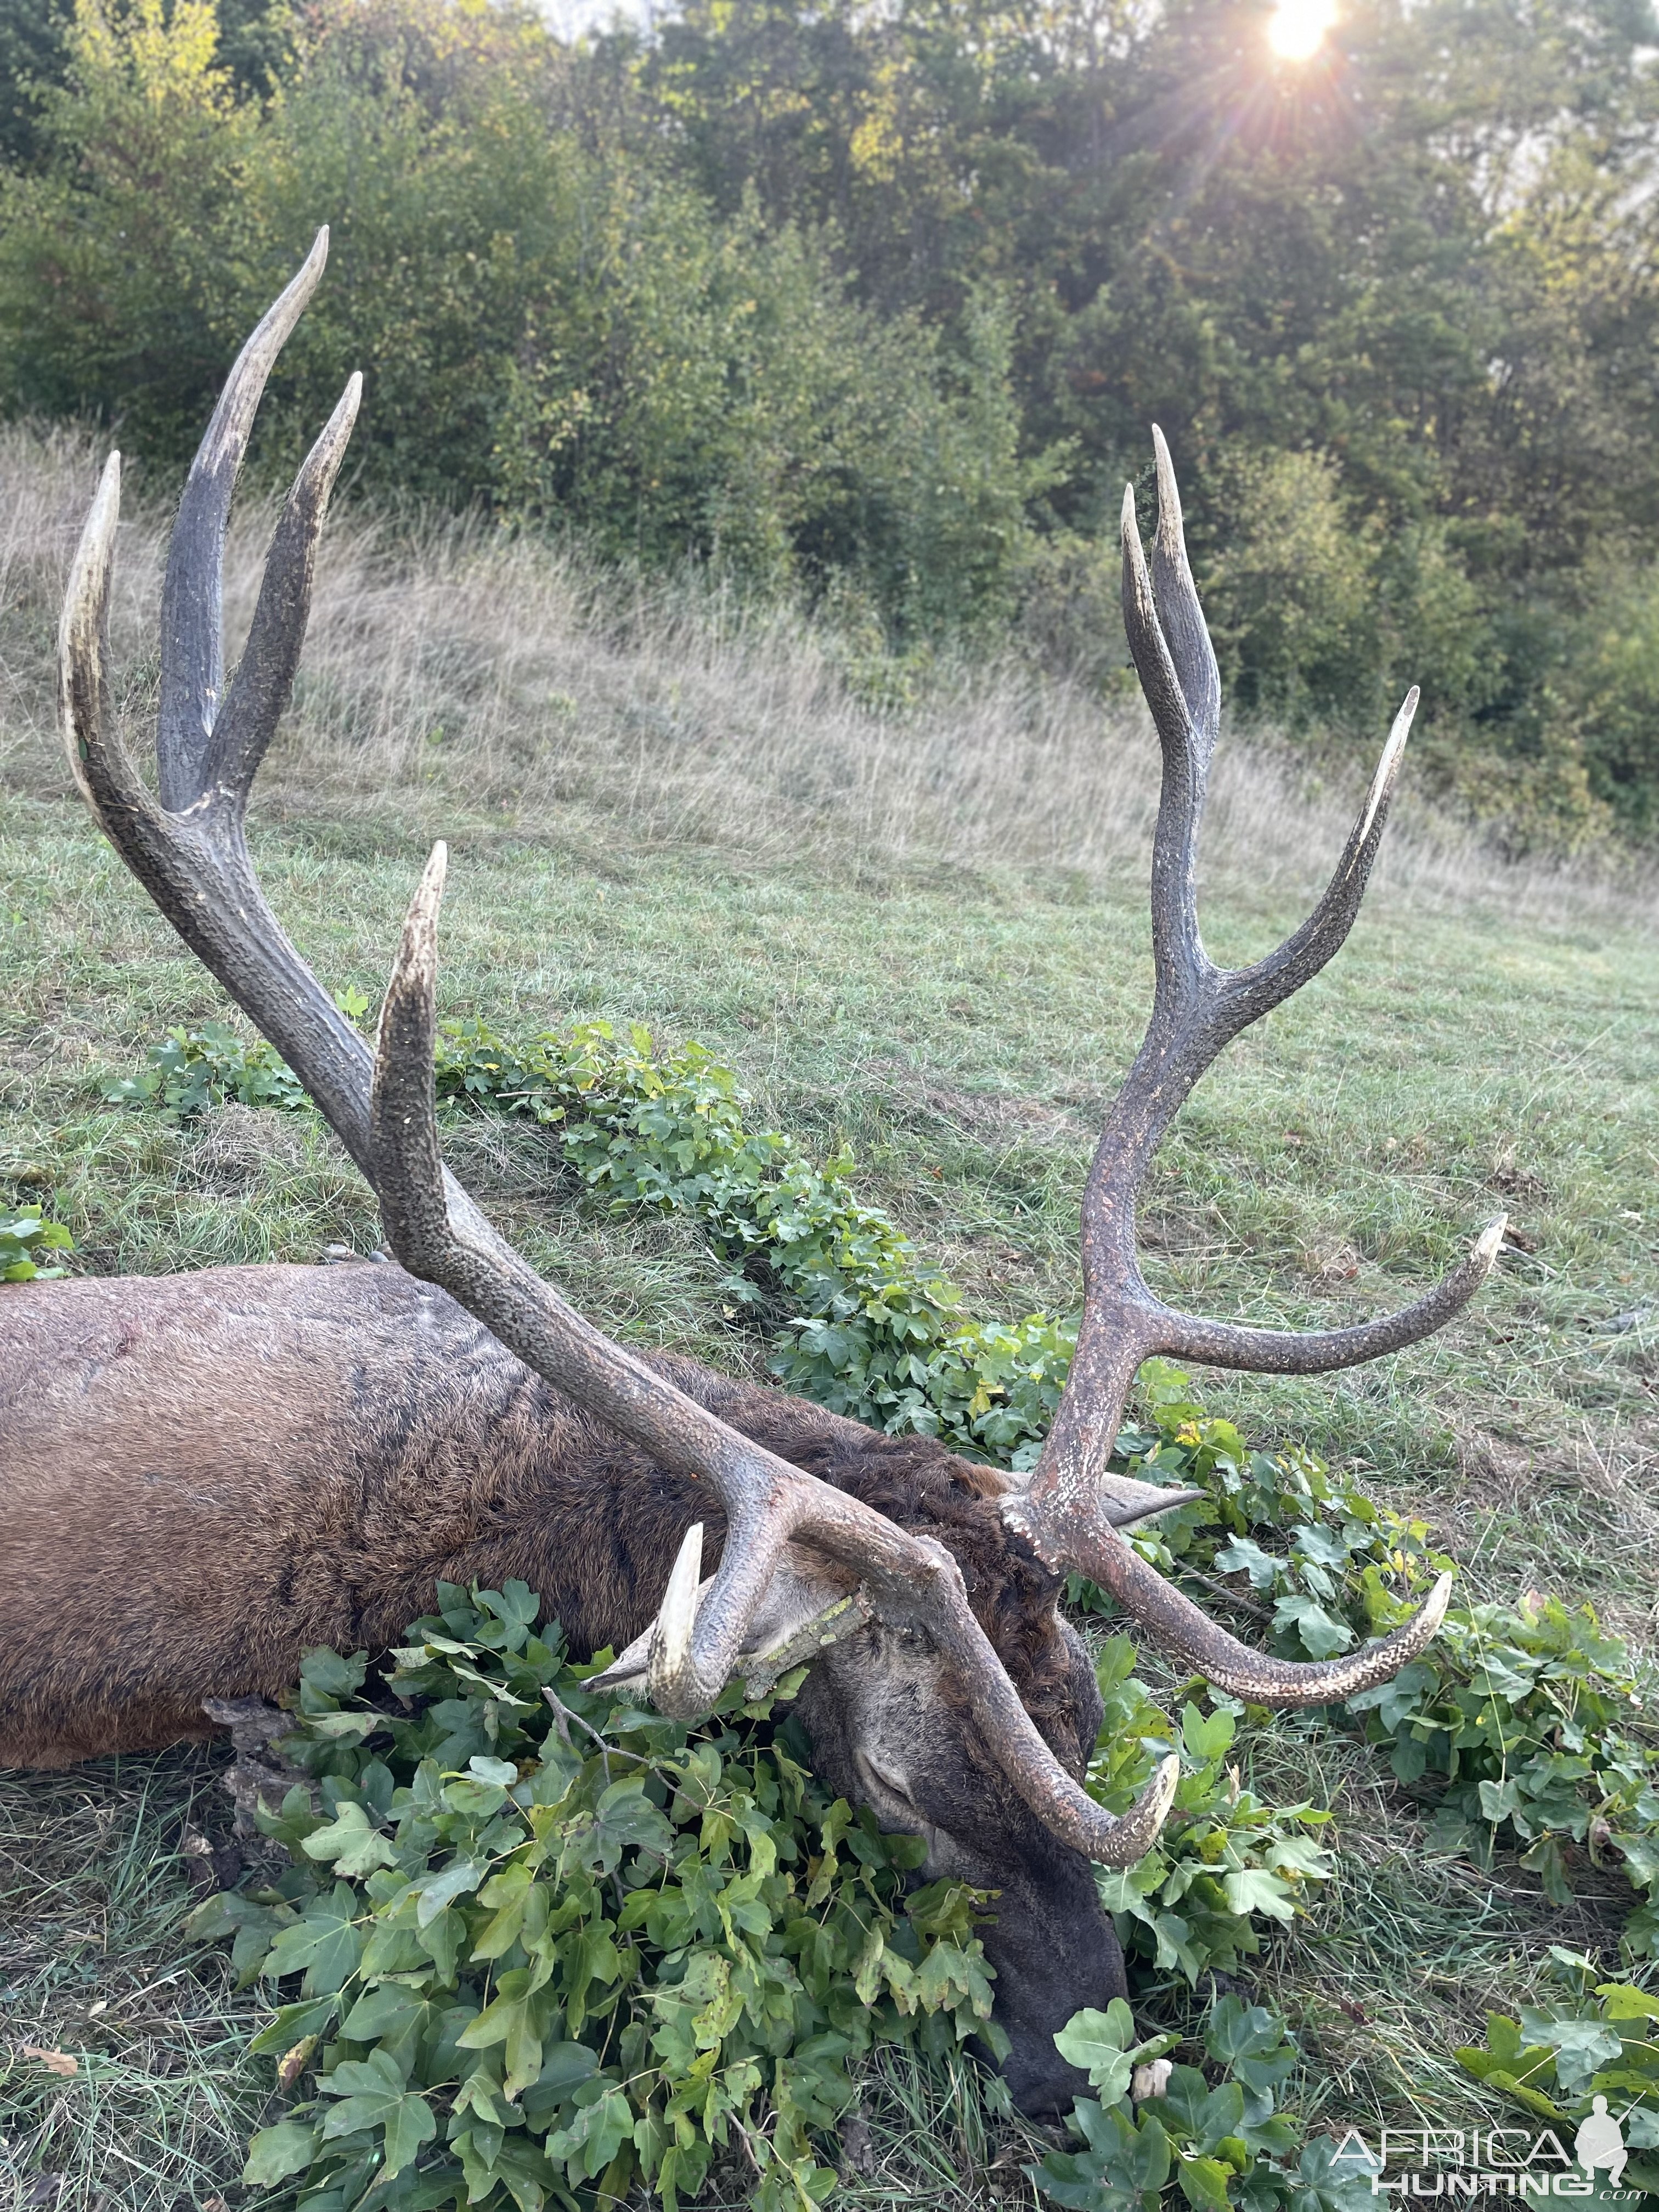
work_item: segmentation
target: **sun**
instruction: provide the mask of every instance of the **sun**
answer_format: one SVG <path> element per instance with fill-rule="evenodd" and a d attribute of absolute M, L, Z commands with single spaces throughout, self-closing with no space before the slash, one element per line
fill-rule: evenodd
<path fill-rule="evenodd" d="M 1334 0 L 1277 0 L 1267 23 L 1267 38 L 1272 49 L 1282 60 L 1300 63 L 1310 60 L 1318 51 L 1335 19 Z"/>

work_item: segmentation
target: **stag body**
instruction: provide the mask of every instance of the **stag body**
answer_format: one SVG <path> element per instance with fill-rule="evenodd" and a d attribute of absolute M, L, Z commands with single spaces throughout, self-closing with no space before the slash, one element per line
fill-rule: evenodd
<path fill-rule="evenodd" d="M 0 1399 L 0 1489 L 9 1602 L 0 1618 L 0 1765 L 47 1766 L 212 1734 L 202 1700 L 283 1692 L 308 1647 L 382 1650 L 434 1601 L 439 1580 L 495 1588 L 516 1577 L 538 1593 L 578 1658 L 627 1644 L 650 1625 L 689 1528 L 700 1523 L 708 1571 L 720 1561 L 724 1520 L 702 1484 L 661 1464 L 533 1373 L 444 1292 L 392 1266 L 269 1266 L 23 1286 L 6 1294 Z M 1073 1673 L 1048 1573 L 1006 1536 L 998 1510 L 1010 1480 L 921 1437 L 889 1437 L 779 1391 L 659 1353 L 651 1369 L 757 1443 L 908 1528 L 936 1534 L 959 1561 L 975 1611 L 1041 1709 Z M 1081 1727 L 1043 1712 L 1073 1765 Z M 65 1605 L 64 1560 L 76 1561 L 80 1583 Z"/>
<path fill-rule="evenodd" d="M 382 1650 L 434 1604 L 440 1580 L 496 1588 L 515 1577 L 539 1593 L 578 1657 L 626 1643 L 648 1626 L 689 1528 L 702 1522 L 706 1568 L 717 1566 L 725 1533 L 718 1505 L 695 1479 L 665 1467 L 531 1371 L 448 1297 L 393 1266 L 276 1266 L 19 1286 L 6 1294 L 0 1382 L 0 1503 L 9 1603 L 0 1617 L 0 1765 L 52 1766 L 212 1734 L 204 1701 L 278 1694 L 293 1684 L 307 1648 Z M 999 2019 L 1012 2037 L 1009 2084 L 1028 2111 L 1060 2109 L 1083 2083 L 1054 2053 L 1051 2035 L 1079 2006 L 1124 1993 L 1123 1962 L 1085 1856 L 1051 1837 L 996 1771 L 927 1653 L 867 1622 L 815 1667 L 798 1701 L 825 1781 L 928 1843 L 927 1875 L 955 1875 L 1001 1892 L 986 1948 L 1000 1972 Z M 950 1550 L 979 1620 L 1056 1757 L 1079 1776 L 1093 1747 L 1102 1707 L 1086 1652 L 1055 1614 L 1054 1577 L 1007 1534 L 999 1511 L 1009 1479 L 921 1437 L 887 1437 L 804 1401 L 671 1356 L 651 1356 L 653 1370 L 767 1450 Z"/>

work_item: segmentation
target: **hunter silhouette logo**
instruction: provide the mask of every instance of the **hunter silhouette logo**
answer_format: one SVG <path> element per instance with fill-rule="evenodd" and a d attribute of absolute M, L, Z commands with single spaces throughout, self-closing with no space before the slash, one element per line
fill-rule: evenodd
<path fill-rule="evenodd" d="M 1620 2122 L 1608 2112 L 1606 2096 L 1598 2094 L 1592 2100 L 1592 2112 L 1580 2123 L 1574 2142 L 1575 2160 L 1592 2181 L 1598 2169 L 1606 2169 L 1610 2186 L 1619 2187 L 1628 2155 Z"/>

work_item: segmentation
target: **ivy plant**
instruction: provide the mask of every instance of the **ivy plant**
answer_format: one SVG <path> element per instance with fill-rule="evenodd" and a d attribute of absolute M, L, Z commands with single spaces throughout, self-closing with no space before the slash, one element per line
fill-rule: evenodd
<path fill-rule="evenodd" d="M 1163 2057 L 1182 2040 L 1175 2033 L 1139 2040 L 1129 2006 L 1117 1999 L 1104 2011 L 1079 2012 L 1054 2039 L 1061 2054 L 1088 2074 L 1095 2095 L 1075 2103 L 1071 2124 L 1083 2148 L 1052 2151 L 1024 2170 L 1042 2197 L 1074 2212 L 1157 2212 L 1174 2190 L 1194 2212 L 1225 2212 L 1233 2206 L 1255 2212 L 1360 2212 L 1373 2203 L 1368 2173 L 1346 2168 L 1329 2137 L 1306 2138 L 1300 2123 L 1280 2106 L 1302 2057 L 1279 2014 L 1228 1993 L 1212 2005 L 1200 2033 L 1206 2066 L 1170 2063 Z"/>
<path fill-rule="evenodd" d="M 1630 1647 L 1602 1629 L 1593 1609 L 1533 1591 L 1516 1604 L 1452 1605 L 1435 1644 L 1390 1681 L 1352 1698 L 1342 1716 L 1380 1748 L 1400 1781 L 1434 1793 L 1431 1841 L 1489 1867 L 1498 1848 L 1516 1849 L 1556 1904 L 1571 1899 L 1574 1854 L 1619 1865 L 1643 1899 L 1625 1924 L 1624 1946 L 1634 1959 L 1659 1955 L 1659 1746 Z M 1188 1377 L 1159 1362 L 1142 1370 L 1143 1426 L 1119 1437 L 1122 1465 L 1152 1480 L 1203 1489 L 1205 1497 L 1137 1542 L 1166 1571 L 1229 1577 L 1286 1656 L 1322 1658 L 1397 1626 L 1450 1561 L 1430 1545 L 1427 1528 L 1337 1480 L 1311 1455 L 1252 1453 L 1231 1423 L 1208 1419 L 1191 1400 Z M 1106 1608 L 1100 1594 L 1078 1585 L 1076 1601 Z"/>
<path fill-rule="evenodd" d="M 1463 2069 L 1485 2086 L 1557 2128 L 1573 2129 L 1593 2112 L 1598 2097 L 1620 2124 L 1629 2158 L 1621 2185 L 1659 2195 L 1659 1993 L 1626 1982 L 1593 1983 L 1590 1962 L 1581 1955 L 1552 1945 L 1556 1981 L 1567 1984 L 1569 1994 L 1559 2002 L 1520 2008 L 1518 2018 L 1488 2012 L 1486 2040 L 1455 2053 Z"/>
<path fill-rule="evenodd" d="M 372 1683 L 363 1655 L 308 1654 L 287 1754 L 307 1775 L 259 1824 L 292 1860 L 270 1886 L 213 1898 L 192 1917 L 197 1936 L 228 1938 L 244 1984 L 260 1978 L 284 2000 L 252 2047 L 277 2058 L 279 2082 L 301 2092 L 294 2111 L 253 2137 L 245 2179 L 263 2185 L 295 2179 L 302 2212 L 397 2212 L 462 2204 L 532 2211 L 621 2198 L 637 2178 L 672 2212 L 721 2160 L 741 2172 L 757 2212 L 810 2212 L 835 2180 L 813 2148 L 854 2094 L 848 2068 L 877 2041 L 902 2040 L 939 2052 L 974 2033 L 995 2045 L 991 1979 L 975 1929 L 975 1895 L 953 1881 L 906 1887 L 925 1851 L 817 1788 L 792 1724 L 734 1692 L 708 1723 L 693 1729 L 589 1691 L 522 1583 L 497 1593 L 440 1585 L 441 1613 L 419 1622 Z"/>
<path fill-rule="evenodd" d="M 915 1883 L 924 1849 L 818 1789 L 787 1706 L 799 1673 L 757 1703 L 734 1688 L 713 1721 L 693 1729 L 589 1691 L 522 1583 L 499 1593 L 441 1586 L 441 1613 L 416 1623 L 377 1679 L 362 1655 L 307 1654 L 285 1754 L 306 1776 L 259 1824 L 292 1861 L 274 1882 L 210 1899 L 190 1923 L 198 1938 L 228 1938 L 243 1984 L 263 1979 L 279 2005 L 252 2048 L 276 2058 L 279 2085 L 302 2092 L 294 2110 L 253 2138 L 246 2175 L 250 2184 L 296 2184 L 301 2212 L 400 2212 L 462 2203 L 540 2209 L 620 2197 L 638 2179 L 672 2209 L 725 2161 L 763 2212 L 818 2203 L 835 2178 L 814 2146 L 855 2094 L 850 2068 L 878 2041 L 908 2041 L 936 2056 L 972 2036 L 1000 2048 L 974 1893 L 956 1882 Z M 1325 1814 L 1261 1808 L 1226 1766 L 1234 1716 L 1186 1706 L 1177 1728 L 1129 1672 L 1132 1646 L 1115 1637 L 1100 1656 L 1107 1709 L 1088 1786 L 1120 1810 L 1173 1745 L 1186 1768 L 1164 1844 L 1107 1897 L 1133 1955 L 1198 1978 L 1257 1949 L 1257 1921 L 1286 1919 L 1329 1865 L 1306 1834 Z"/>
<path fill-rule="evenodd" d="M 1163 1757 L 1178 1752 L 1183 1765 L 1171 1815 L 1157 1846 L 1133 1867 L 1097 1875 L 1127 1954 L 1159 1970 L 1177 1970 L 1193 1985 L 1207 1972 L 1235 1972 L 1261 1948 L 1257 1921 L 1289 1922 L 1304 1900 L 1310 1886 L 1330 1879 L 1334 1863 L 1316 1839 L 1331 1814 L 1310 1805 L 1273 1808 L 1255 1798 L 1229 1761 L 1238 1723 L 1231 1700 L 1206 1715 L 1190 1700 L 1183 1705 L 1178 1727 L 1165 1716 L 1132 1671 L 1135 1655 L 1133 1641 L 1121 1635 L 1106 1640 L 1096 1662 L 1105 1711 L 1089 1782 L 1095 1794 L 1115 1812 L 1126 1811 Z"/>
<path fill-rule="evenodd" d="M 41 1263 L 46 1255 L 73 1249 L 73 1238 L 66 1225 L 46 1218 L 43 1210 L 25 1210 L 8 1218 L 0 1218 L 0 1281 L 11 1283 L 63 1277 L 68 1271 L 61 1266 Z"/>

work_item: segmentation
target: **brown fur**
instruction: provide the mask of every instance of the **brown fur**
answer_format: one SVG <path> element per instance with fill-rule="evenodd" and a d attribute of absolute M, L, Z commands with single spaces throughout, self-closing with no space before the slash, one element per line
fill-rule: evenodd
<path fill-rule="evenodd" d="M 705 1573 L 719 1557 L 719 1510 L 694 1481 L 667 1473 L 532 1374 L 444 1294 L 386 1265 L 323 1268 L 273 1266 L 9 1287 L 0 1300 L 0 1764 L 49 1765 L 210 1734 L 202 1698 L 278 1692 L 293 1682 L 307 1646 L 383 1649 L 433 1602 L 438 1580 L 496 1586 L 515 1576 L 538 1590 L 579 1655 L 628 1641 L 649 1622 L 685 1527 L 706 1521 Z M 1005 1479 L 921 1437 L 887 1438 L 780 1392 L 734 1381 L 686 1359 L 659 1356 L 653 1363 L 703 1405 L 782 1457 L 948 1545 L 961 1562 L 972 1604 L 1045 1734 L 1074 1769 L 1080 1760 L 1069 1652 L 1054 1620 L 1053 1579 L 1012 1548 L 995 1508 Z"/>

